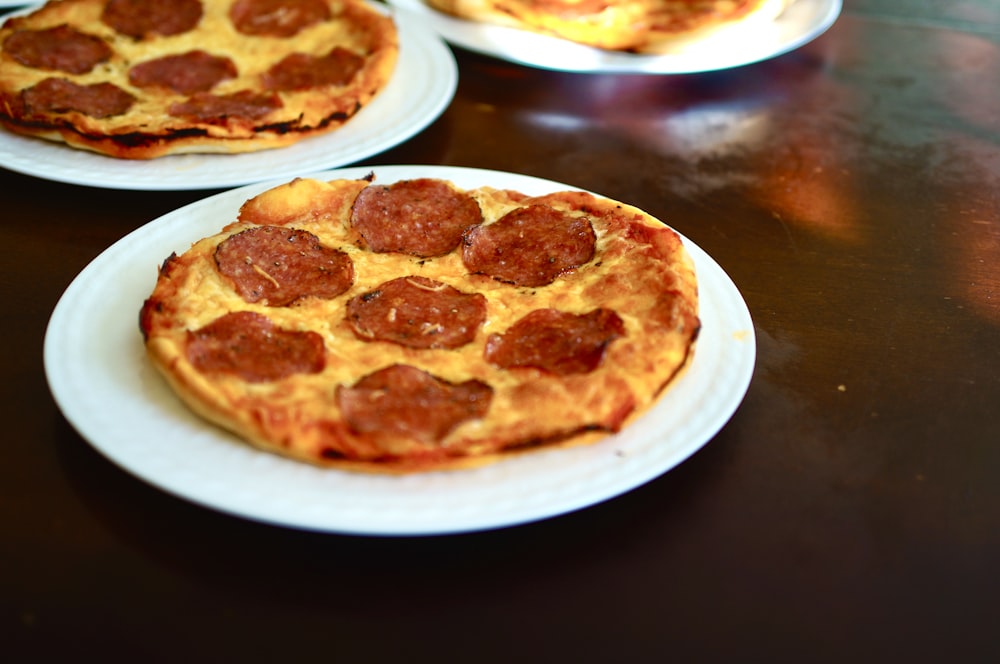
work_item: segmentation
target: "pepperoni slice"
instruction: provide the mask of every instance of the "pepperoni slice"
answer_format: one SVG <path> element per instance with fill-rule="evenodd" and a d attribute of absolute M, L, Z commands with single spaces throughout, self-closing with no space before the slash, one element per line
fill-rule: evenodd
<path fill-rule="evenodd" d="M 299 53 L 294 53 L 287 56 L 274 65 L 263 75 L 262 80 L 265 89 L 280 91 L 298 91 L 327 86 L 344 85 L 350 82 L 362 67 L 365 61 L 363 57 L 347 49 L 337 46 L 323 57 Z"/>
<path fill-rule="evenodd" d="M 136 100 L 133 96 L 111 83 L 102 83 L 87 85 L 80 85 L 64 79 L 48 78 L 22 92 L 21 97 L 25 106 L 25 112 L 28 116 L 34 114 L 78 112 L 94 118 L 105 118 L 125 113 Z"/>
<path fill-rule="evenodd" d="M 466 293 L 446 284 L 418 276 L 396 278 L 382 284 L 373 290 L 353 298 L 347 302 L 347 320 L 352 329 L 359 338 L 370 341 L 380 340 L 420 349 L 438 348 L 453 349 L 471 342 L 486 316 L 486 298 L 480 293 Z"/>
<path fill-rule="evenodd" d="M 535 367 L 560 376 L 592 372 L 601 363 L 606 347 L 614 340 L 625 335 L 624 323 L 615 312 L 605 309 L 596 309 L 586 314 L 577 315 L 552 309 L 539 309 L 529 313 L 515 323 L 503 334 L 493 334 L 487 340 L 484 356 L 487 361 L 505 369 L 516 367 Z"/>
<path fill-rule="evenodd" d="M 119 33 L 139 39 L 154 35 L 168 36 L 181 34 L 189 31 L 196 27 L 203 15 L 201 0 L 172 0 L 166 3 L 162 0 L 108 0 L 101 15 L 101 21 Z"/>
<path fill-rule="evenodd" d="M 261 302 L 273 307 L 286 306 L 304 297 L 332 298 L 346 291 L 353 283 L 353 265 L 349 257 L 342 251 L 323 246 L 315 235 L 302 230 L 275 226 L 263 226 L 249 229 L 231 236 L 220 243 L 216 249 L 215 258 L 219 271 L 233 281 L 235 289 L 246 302 Z"/>
<path fill-rule="evenodd" d="M 465 234 L 462 255 L 464 264 L 472 273 L 485 274 L 497 280 L 521 286 L 536 287 L 551 284 L 560 274 L 591 261 L 595 252 L 596 235 L 588 219 L 570 216 L 546 205 L 531 205 L 511 211 L 492 224 L 473 227 Z"/>
<path fill-rule="evenodd" d="M 62 71 L 73 74 L 83 74 L 92 70 L 96 65 L 110 60 L 113 54 L 111 47 L 103 40 L 96 36 L 84 33 L 66 25 L 61 25 L 56 27 L 40 30 L 19 30 L 11 34 L 3 43 L 3 50 L 19 63 L 25 66 L 38 69 Z"/>
<path fill-rule="evenodd" d="M 283 107 L 281 99 L 273 94 L 259 94 L 249 90 L 244 90 L 228 95 L 215 95 L 205 92 L 196 93 L 183 102 L 172 104 L 167 111 L 171 116 L 182 117 L 201 122 L 225 122 L 228 118 L 255 120 L 262 118 L 272 112 Z"/>
<path fill-rule="evenodd" d="M 230 9 L 230 19 L 238 32 L 249 35 L 287 38 L 295 35 L 307 27 L 331 19 L 331 13 L 326 0 L 237 0 Z"/>
<path fill-rule="evenodd" d="M 278 327 L 267 317 L 253 312 L 244 311 L 228 313 L 200 329 L 188 332 L 185 352 L 188 359 L 196 369 L 202 372 L 232 374 L 252 383 L 276 381 L 292 375 L 318 373 L 325 367 L 325 351 L 322 338 L 317 332 L 289 330 Z"/>
<path fill-rule="evenodd" d="M 198 92 L 206 92 L 220 82 L 237 76 L 237 69 L 231 58 L 211 55 L 203 50 L 195 50 L 184 53 L 157 58 L 140 63 L 132 67 L 129 72 L 129 82 L 138 87 L 164 87 L 186 95 Z"/>
<path fill-rule="evenodd" d="M 493 390 L 482 381 L 470 380 L 456 384 L 441 379 L 427 372 L 411 366 L 397 364 L 377 371 L 362 378 L 353 387 L 337 386 L 336 400 L 351 430 L 359 434 L 387 434 L 411 437 L 424 442 L 438 442 L 463 422 L 484 417 L 489 408 Z"/>
<path fill-rule="evenodd" d="M 356 199 L 352 212 L 352 224 L 365 240 L 371 250 L 378 253 L 397 252 L 423 257 L 443 256 L 458 246 L 464 232 L 469 228 L 482 223 L 482 213 L 477 202 L 466 193 L 457 191 L 441 180 L 423 178 L 401 181 L 388 186 L 372 185 L 364 189 Z"/>

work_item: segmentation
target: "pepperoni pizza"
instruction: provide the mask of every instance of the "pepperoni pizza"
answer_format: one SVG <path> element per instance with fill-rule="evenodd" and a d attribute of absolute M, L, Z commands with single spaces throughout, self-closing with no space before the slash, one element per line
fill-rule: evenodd
<path fill-rule="evenodd" d="M 155 288 L 141 309 L 140 326 L 150 359 L 190 409 L 264 449 L 321 466 L 394 473 L 475 466 L 524 450 L 588 442 L 618 430 L 649 407 L 687 365 L 700 328 L 694 268 L 678 234 L 639 209 L 583 192 L 565 191 L 537 196 L 486 187 L 466 190 L 445 179 L 417 178 L 382 184 L 370 177 L 358 180 L 297 179 L 246 200 L 234 222 L 162 263 Z"/>
<path fill-rule="evenodd" d="M 474 21 L 509 26 L 544 34 L 607 50 L 653 54 L 664 53 L 683 45 L 735 28 L 751 28 L 777 18 L 793 0 L 426 0 L 429 6 L 453 16 Z"/>
<path fill-rule="evenodd" d="M 0 124 L 12 132 L 53 140 L 115 157 L 141 159 L 188 152 L 241 153 L 283 146 L 341 127 L 385 87 L 394 70 L 398 54 L 398 36 L 391 17 L 360 0 L 53 0 L 32 12 L 7 19 L 0 28 Z"/>

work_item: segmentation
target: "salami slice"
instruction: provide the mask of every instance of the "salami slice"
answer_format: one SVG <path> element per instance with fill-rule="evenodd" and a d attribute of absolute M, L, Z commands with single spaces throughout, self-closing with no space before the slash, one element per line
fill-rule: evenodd
<path fill-rule="evenodd" d="M 307 27 L 331 19 L 329 6 L 325 0 L 237 0 L 230 9 L 230 19 L 239 33 L 248 35 L 285 38 L 292 37 Z"/>
<path fill-rule="evenodd" d="M 353 298 L 347 302 L 347 319 L 352 329 L 360 339 L 372 341 L 387 341 L 408 347 L 424 349 L 433 348 L 453 349 L 471 343 L 486 316 L 486 298 L 480 293 L 466 293 L 446 284 L 419 276 L 397 278 L 382 284 L 373 290 Z"/>
<path fill-rule="evenodd" d="M 225 123 L 229 118 L 240 119 L 257 120 L 282 107 L 283 103 L 277 95 L 271 94 L 256 93 L 250 90 L 244 90 L 228 95 L 216 95 L 206 92 L 196 93 L 183 102 L 172 104 L 168 110 L 170 116 L 187 118 L 196 121 Z"/>
<path fill-rule="evenodd" d="M 220 273 L 230 278 L 236 290 L 246 302 L 261 302 L 273 307 L 287 306 L 304 297 L 333 298 L 349 289 L 354 279 L 353 265 L 349 257 L 342 251 L 323 246 L 315 235 L 299 229 L 273 226 L 261 226 L 242 231 L 222 241 L 215 250 L 215 260 Z"/>
<path fill-rule="evenodd" d="M 203 8 L 200 0 L 173 0 L 169 3 L 162 0 L 109 0 L 101 15 L 102 22 L 122 34 L 138 39 L 155 35 L 166 36 L 182 34 L 195 28 L 202 18 Z"/>
<path fill-rule="evenodd" d="M 195 50 L 184 53 L 157 58 L 140 63 L 132 67 L 129 72 L 129 82 L 138 87 L 164 87 L 186 95 L 198 92 L 207 92 L 220 82 L 237 76 L 238 72 L 236 66 L 230 58 L 212 55 L 202 50 Z"/>
<path fill-rule="evenodd" d="M 432 257 L 446 254 L 458 246 L 465 230 L 483 222 L 482 213 L 477 202 L 468 194 L 458 191 L 443 181 L 430 179 L 415 179 L 401 181 L 388 186 L 372 185 L 362 191 L 355 202 L 351 222 L 367 243 L 369 250 L 380 253 L 398 252 L 421 257 Z"/>
<path fill-rule="evenodd" d="M 352 387 L 338 386 L 336 393 L 337 404 L 352 431 L 359 434 L 384 434 L 411 437 L 422 442 L 438 442 L 465 421 L 481 418 L 487 414 L 494 390 L 481 381 L 471 380 L 455 384 L 441 379 L 427 372 L 408 365 L 397 364 L 377 371 L 362 378 Z"/>
<path fill-rule="evenodd" d="M 530 205 L 511 211 L 493 223 L 473 227 L 464 236 L 462 258 L 467 269 L 473 273 L 488 275 L 497 280 L 521 286 L 536 287 L 548 285 L 565 272 L 589 262 L 595 254 L 596 235 L 588 219 L 569 215 L 545 205 Z"/>
<path fill-rule="evenodd" d="M 93 118 L 104 118 L 119 115 L 126 112 L 136 100 L 132 95 L 111 83 L 100 83 L 88 85 L 81 85 L 65 79 L 55 78 L 46 78 L 35 85 L 24 90 L 21 94 L 25 115 L 30 118 L 34 114 L 78 112 Z"/>
<path fill-rule="evenodd" d="M 297 374 L 308 374 L 321 372 L 325 365 L 325 351 L 322 338 L 317 332 L 288 330 L 277 327 L 268 317 L 252 312 L 243 311 L 228 313 L 200 329 L 188 332 L 185 352 L 188 359 L 197 370 L 207 373 L 222 373 L 233 374 L 251 383 L 271 382 Z"/>
<path fill-rule="evenodd" d="M 265 89 L 279 91 L 300 91 L 318 87 L 342 85 L 347 85 L 362 68 L 365 61 L 363 57 L 343 47 L 335 47 L 326 55 L 321 57 L 300 53 L 290 54 L 274 65 L 263 76 L 262 81 Z"/>
<path fill-rule="evenodd" d="M 601 308 L 579 315 L 548 308 L 532 311 L 516 322 L 503 334 L 493 334 L 487 340 L 484 356 L 487 361 L 506 369 L 517 367 L 535 367 L 557 375 L 590 373 L 600 365 L 606 348 L 614 340 L 625 335 L 624 322 L 615 312 Z"/>
<path fill-rule="evenodd" d="M 60 71 L 72 74 L 83 74 L 91 71 L 96 65 L 110 60 L 113 50 L 105 41 L 96 36 L 84 33 L 66 25 L 61 25 L 43 30 L 18 30 L 3 41 L 3 51 L 22 65 L 38 69 Z"/>

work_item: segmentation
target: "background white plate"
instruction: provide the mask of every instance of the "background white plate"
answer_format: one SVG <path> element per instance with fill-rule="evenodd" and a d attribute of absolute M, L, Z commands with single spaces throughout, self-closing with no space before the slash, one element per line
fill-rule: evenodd
<path fill-rule="evenodd" d="M 589 506 L 637 487 L 675 466 L 704 445 L 729 420 L 748 388 L 755 360 L 755 337 L 750 315 L 740 293 L 720 267 L 697 246 L 685 241 L 695 261 L 700 290 L 702 331 L 691 366 L 648 414 L 620 433 L 590 446 L 521 455 L 481 469 L 387 477 L 321 469 L 258 451 L 195 416 L 178 401 L 146 359 L 137 322 L 138 311 L 154 285 L 158 266 L 171 252 L 184 252 L 193 241 L 214 233 L 234 217 L 242 201 L 278 182 L 227 191 L 174 211 L 134 231 L 101 254 L 71 283 L 52 314 L 44 345 L 45 366 L 52 394 L 70 423 L 100 452 L 124 469 L 155 486 L 199 504 L 258 521 L 319 531 L 387 535 L 439 534 L 493 528 L 537 520 Z M 556 183 L 514 174 L 452 167 L 394 166 L 374 168 L 378 183 L 416 177 L 446 178 L 465 188 L 489 185 L 534 194 L 573 188 Z M 362 177 L 373 169 L 355 168 L 310 175 L 323 179 Z"/>
<path fill-rule="evenodd" d="M 433 31 L 415 21 L 397 21 L 400 39 L 400 55 L 396 70 L 386 88 L 366 107 L 342 127 L 329 134 L 309 139 L 285 148 L 238 155 L 177 155 L 147 161 L 121 160 L 43 140 L 21 136 L 0 129 L 0 167 L 51 180 L 112 189 L 167 190 L 223 188 L 350 164 L 388 149 L 410 138 L 434 121 L 450 103 L 457 86 L 457 66 L 450 50 Z"/>
<path fill-rule="evenodd" d="M 745 34 L 736 30 L 716 35 L 684 46 L 672 53 L 660 55 L 641 55 L 605 51 L 509 27 L 484 24 L 454 18 L 430 8 L 423 0 L 387 0 L 390 4 L 426 21 L 429 26 L 454 45 L 512 62 L 548 69 L 576 72 L 609 72 L 675 74 L 700 72 L 731 68 L 771 58 L 798 48 L 819 36 L 834 23 L 842 8 L 842 0 L 797 0 L 775 21 Z"/>

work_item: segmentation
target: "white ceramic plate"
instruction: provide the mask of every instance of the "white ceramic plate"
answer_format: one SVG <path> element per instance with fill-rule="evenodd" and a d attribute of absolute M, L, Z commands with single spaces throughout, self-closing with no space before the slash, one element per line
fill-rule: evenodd
<path fill-rule="evenodd" d="M 173 394 L 146 359 L 137 322 L 138 311 L 155 284 L 157 266 L 172 252 L 184 252 L 194 241 L 218 231 L 248 197 L 278 183 L 272 182 L 225 192 L 181 208 L 134 231 L 99 256 L 72 282 L 54 310 L 45 336 L 44 359 L 50 388 L 64 415 L 86 440 L 120 467 L 160 489 L 208 507 L 261 522 L 318 531 L 378 535 L 440 534 L 495 528 L 542 519 L 592 505 L 635 488 L 674 467 L 709 441 L 734 413 L 748 388 L 755 360 L 755 337 L 751 318 L 742 297 L 720 266 L 690 241 L 685 241 L 695 261 L 700 290 L 703 328 L 691 366 L 653 409 L 624 431 L 590 446 L 525 454 L 479 469 L 402 476 L 374 476 L 313 467 L 254 449 L 192 414 Z M 465 189 L 485 185 L 537 193 L 570 189 L 565 185 L 514 174 L 450 167 L 394 166 L 374 168 L 379 183 L 415 177 L 447 178 Z M 363 177 L 371 168 L 355 168 L 310 175 L 324 179 Z"/>
<path fill-rule="evenodd" d="M 400 38 L 399 64 L 389 84 L 369 105 L 342 127 L 329 134 L 309 139 L 285 148 L 238 155 L 177 155 L 147 161 L 121 160 L 43 140 L 20 136 L 0 129 L 0 167 L 45 179 L 105 188 L 144 190 L 170 190 L 223 188 L 350 164 L 388 149 L 410 138 L 434 121 L 450 103 L 457 86 L 457 66 L 450 50 L 435 33 L 418 22 L 397 20 Z"/>
<path fill-rule="evenodd" d="M 834 23 L 842 8 L 842 0 L 797 0 L 776 20 L 746 31 L 732 30 L 680 47 L 674 52 L 661 55 L 641 55 L 605 51 L 509 27 L 489 25 L 454 18 L 432 9 L 422 0 L 387 0 L 390 4 L 420 18 L 452 44 L 480 53 L 512 62 L 541 68 L 572 72 L 681 74 L 732 68 L 775 57 L 800 47 L 822 34 Z"/>

